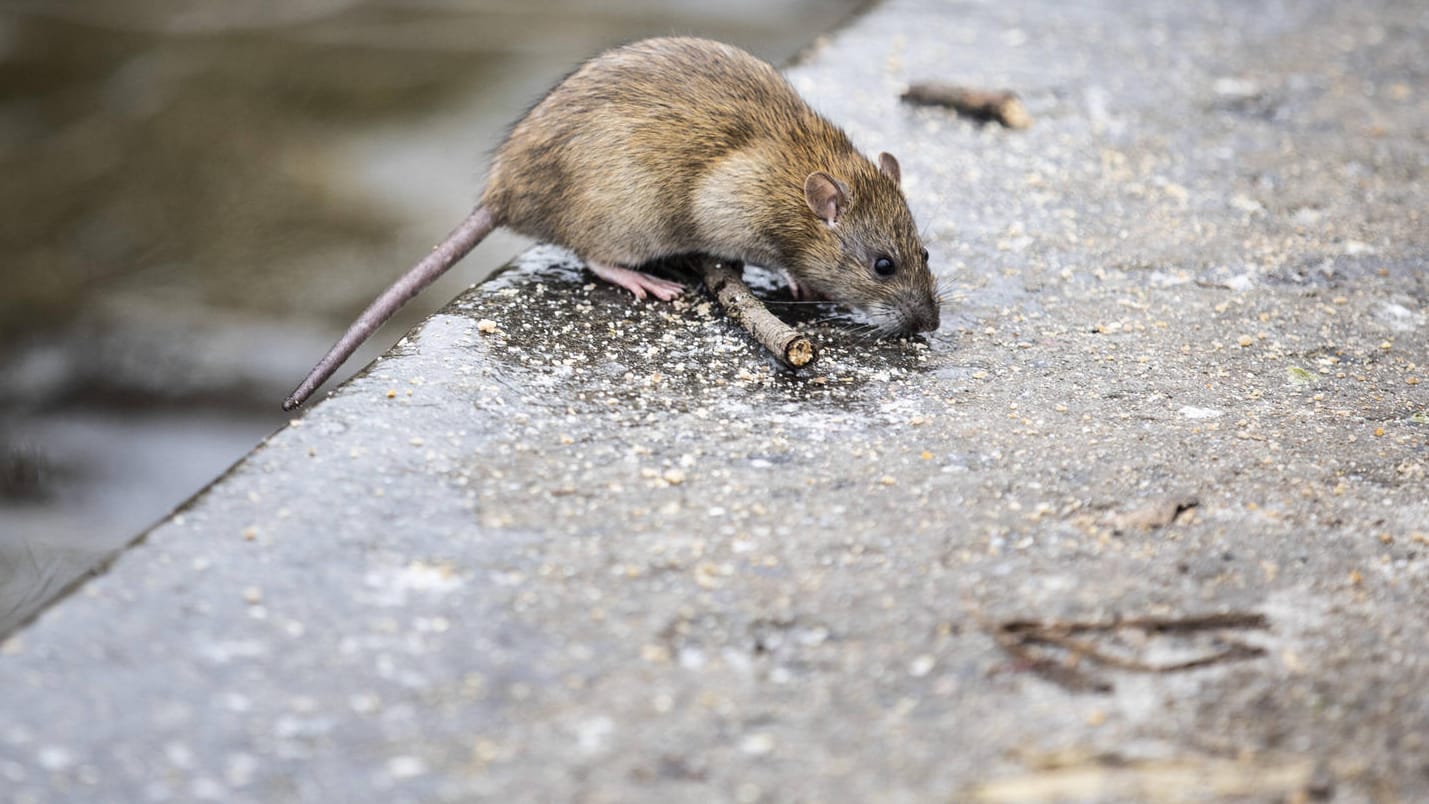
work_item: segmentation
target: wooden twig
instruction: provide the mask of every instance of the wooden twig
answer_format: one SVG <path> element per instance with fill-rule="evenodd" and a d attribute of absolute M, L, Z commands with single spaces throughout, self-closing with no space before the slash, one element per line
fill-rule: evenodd
<path fill-rule="evenodd" d="M 1269 625 L 1262 614 L 1233 612 L 1177 618 L 1147 617 L 1116 619 L 1105 621 L 1064 621 L 1010 620 L 998 625 L 993 632 L 994 639 L 1009 655 L 1032 671 L 1071 690 L 1107 691 L 1111 686 L 1096 679 L 1080 667 L 1085 662 L 1125 671 L 1147 673 L 1172 673 L 1204 667 L 1224 662 L 1263 656 L 1266 652 L 1261 648 L 1221 637 L 1227 647 L 1217 652 L 1177 662 L 1157 664 L 1117 655 L 1104 650 L 1087 640 L 1074 638 L 1077 634 L 1102 634 L 1125 630 L 1138 630 L 1156 634 L 1186 634 L 1226 629 L 1264 629 Z M 1033 649 L 1038 646 L 1063 651 L 1067 658 L 1058 660 Z"/>
<path fill-rule="evenodd" d="M 1031 126 L 1032 120 L 1015 93 L 1006 90 L 996 91 L 985 91 L 943 82 L 925 82 L 912 84 L 901 96 L 903 101 L 921 105 L 937 105 L 949 107 L 965 116 L 984 121 L 993 120 L 1010 129 L 1023 129 Z"/>
<path fill-rule="evenodd" d="M 1067 633 L 1106 632 L 1118 630 L 1140 630 L 1158 633 L 1189 632 L 1222 629 L 1264 629 L 1268 627 L 1268 622 L 1264 615 L 1256 612 L 1228 612 L 1177 618 L 1149 617 L 1120 618 L 1103 621 L 1069 621 L 1011 620 L 999 625 L 1000 630 L 1013 633 L 1032 632 L 1056 632 Z"/>
<path fill-rule="evenodd" d="M 1094 677 L 1080 669 L 1075 655 L 1070 661 L 1061 661 L 1038 653 L 1030 649 L 1030 642 L 1019 634 L 997 630 L 993 635 L 994 639 L 1004 651 L 1014 659 L 1020 669 L 1034 673 L 1070 691 L 1104 693 L 1112 692 L 1113 687 L 1109 682 Z"/>
<path fill-rule="evenodd" d="M 1023 644 L 1041 644 L 1061 649 L 1080 659 L 1084 658 L 1111 668 L 1144 673 L 1167 673 L 1193 669 L 1225 661 L 1264 655 L 1263 649 L 1227 639 L 1228 647 L 1220 652 L 1179 662 L 1156 664 L 1119 656 L 1100 650 L 1091 643 L 1052 632 L 1027 632 L 1020 636 Z"/>
<path fill-rule="evenodd" d="M 799 369 L 812 364 L 817 358 L 817 348 L 808 338 L 773 315 L 752 293 L 741 277 L 742 265 L 710 257 L 702 257 L 696 260 L 695 267 L 712 293 L 724 309 L 728 317 L 748 331 L 756 340 L 790 368 Z"/>

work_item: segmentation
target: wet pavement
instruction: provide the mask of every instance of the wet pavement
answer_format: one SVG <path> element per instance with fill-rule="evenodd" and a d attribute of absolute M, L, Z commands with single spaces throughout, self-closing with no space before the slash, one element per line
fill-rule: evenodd
<path fill-rule="evenodd" d="M 98 578 L 0 646 L 0 775 L 16 800 L 954 800 L 1412 800 L 1429 796 L 1429 622 L 1429 278 L 1425 13 L 1416 2 L 1199 3 L 958 5 L 892 1 L 818 43 L 792 80 L 870 152 L 894 151 L 949 300 L 940 330 L 922 341 L 866 341 L 803 306 L 804 326 L 824 350 L 813 371 L 782 372 L 697 293 L 673 304 L 639 304 L 583 275 L 568 254 L 541 247 L 432 317 L 367 371 L 273 437 Z M 931 78 L 1019 90 L 1036 123 L 1015 132 L 897 103 L 905 83 Z"/>

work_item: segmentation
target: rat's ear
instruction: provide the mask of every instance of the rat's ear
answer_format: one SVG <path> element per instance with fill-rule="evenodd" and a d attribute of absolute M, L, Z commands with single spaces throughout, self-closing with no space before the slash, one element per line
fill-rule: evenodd
<path fill-rule="evenodd" d="M 886 152 L 881 152 L 878 159 L 881 172 L 894 181 L 895 184 L 901 184 L 901 171 L 899 163 L 894 156 Z"/>
<path fill-rule="evenodd" d="M 842 185 L 826 173 L 818 171 L 807 176 L 804 188 L 807 203 L 811 210 L 821 219 L 830 224 L 836 223 L 847 206 L 848 200 Z"/>

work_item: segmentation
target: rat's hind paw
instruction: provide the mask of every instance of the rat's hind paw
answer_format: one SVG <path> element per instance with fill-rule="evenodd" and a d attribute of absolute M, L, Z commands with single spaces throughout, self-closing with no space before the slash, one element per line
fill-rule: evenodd
<path fill-rule="evenodd" d="M 594 262 L 587 262 L 587 265 L 595 275 L 608 282 L 629 291 L 638 299 L 645 299 L 647 293 L 663 301 L 671 301 L 686 290 L 683 285 L 631 269 Z"/>
<path fill-rule="evenodd" d="M 815 302 L 828 301 L 828 299 L 825 295 L 810 288 L 806 285 L 799 283 L 792 272 L 785 271 L 785 275 L 790 292 L 794 300 Z"/>

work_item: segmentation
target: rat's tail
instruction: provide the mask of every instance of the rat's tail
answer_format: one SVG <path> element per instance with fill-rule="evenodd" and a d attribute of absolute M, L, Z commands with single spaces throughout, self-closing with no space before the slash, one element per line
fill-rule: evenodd
<path fill-rule="evenodd" d="M 478 206 L 447 238 L 371 303 L 340 339 L 316 365 L 302 383 L 283 403 L 283 410 L 292 410 L 303 404 L 312 393 L 335 372 L 348 357 L 409 300 L 439 277 L 486 237 L 498 224 L 493 214 L 484 206 Z"/>

